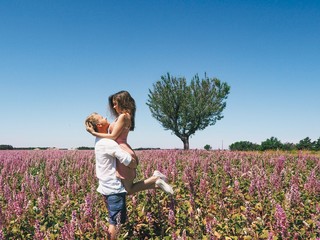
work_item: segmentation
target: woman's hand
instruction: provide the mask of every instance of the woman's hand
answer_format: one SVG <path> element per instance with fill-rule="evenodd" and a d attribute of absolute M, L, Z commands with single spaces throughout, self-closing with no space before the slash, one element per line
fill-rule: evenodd
<path fill-rule="evenodd" d="M 89 133 L 93 134 L 95 131 L 91 123 L 86 123 L 86 129 Z"/>

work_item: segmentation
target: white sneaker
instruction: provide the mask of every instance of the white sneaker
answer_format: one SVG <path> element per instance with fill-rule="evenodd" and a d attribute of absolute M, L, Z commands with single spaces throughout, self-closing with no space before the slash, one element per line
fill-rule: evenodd
<path fill-rule="evenodd" d="M 168 180 L 167 176 L 161 173 L 160 171 L 156 170 L 155 170 L 153 174 L 153 176 L 155 176 L 161 178 L 163 181 L 168 182 Z"/>
<path fill-rule="evenodd" d="M 156 182 L 155 184 L 167 193 L 171 194 L 175 193 L 173 191 L 173 188 L 163 180 L 160 177 Z"/>

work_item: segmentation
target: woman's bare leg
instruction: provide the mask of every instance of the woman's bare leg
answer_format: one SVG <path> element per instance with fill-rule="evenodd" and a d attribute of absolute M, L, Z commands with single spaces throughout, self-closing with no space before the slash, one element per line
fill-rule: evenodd
<path fill-rule="evenodd" d="M 123 179 L 122 182 L 126 190 L 128 195 L 141 191 L 147 190 L 150 189 L 154 189 L 156 188 L 155 183 L 160 178 L 156 176 L 152 176 L 147 179 L 143 180 L 133 183 L 132 181 Z"/>

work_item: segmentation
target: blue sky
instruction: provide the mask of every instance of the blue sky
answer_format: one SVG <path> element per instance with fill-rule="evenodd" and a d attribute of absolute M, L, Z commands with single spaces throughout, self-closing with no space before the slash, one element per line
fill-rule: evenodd
<path fill-rule="evenodd" d="M 296 143 L 307 136 L 316 141 L 320 136 L 320 78 L 320 1 L 231 1 L 164 1 L 123 1 L 45 0 L 41 1 L 5 0 L 0 3 L 0 72 L 1 86 L 0 90 L 1 112 L 0 144 L 9 144 L 15 147 L 60 147 L 73 148 L 81 146 L 93 146 L 94 138 L 86 132 L 83 123 L 86 116 L 95 111 L 108 116 L 107 97 L 118 90 L 128 90 L 136 100 L 137 107 L 136 128 L 129 136 L 129 142 L 133 148 L 146 147 L 183 148 L 181 140 L 162 127 L 152 116 L 147 106 L 148 89 L 167 72 L 175 76 L 183 76 L 190 80 L 196 74 L 216 77 L 230 85 L 231 89 L 223 119 L 190 137 L 190 148 L 203 148 L 207 143 L 214 148 L 225 148 L 237 141 L 250 141 L 258 144 L 273 136 L 284 142 Z"/>

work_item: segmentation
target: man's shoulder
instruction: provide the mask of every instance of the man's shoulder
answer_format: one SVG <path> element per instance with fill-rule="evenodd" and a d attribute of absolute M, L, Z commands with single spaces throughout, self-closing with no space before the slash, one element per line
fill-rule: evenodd
<path fill-rule="evenodd" d="M 95 143 L 97 145 L 103 145 L 107 144 L 111 146 L 116 145 L 117 145 L 117 144 L 114 140 L 106 138 L 98 138 L 97 136 Z"/>

